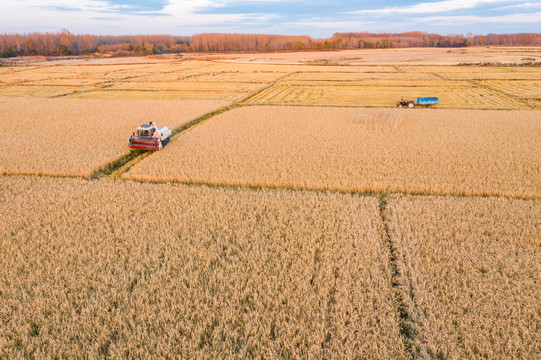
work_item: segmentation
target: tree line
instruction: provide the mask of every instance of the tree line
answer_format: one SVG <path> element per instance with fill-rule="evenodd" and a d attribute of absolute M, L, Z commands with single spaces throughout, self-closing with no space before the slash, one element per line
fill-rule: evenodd
<path fill-rule="evenodd" d="M 8 33 L 0 34 L 0 57 L 39 55 L 45 56 L 91 54 L 96 53 L 109 54 L 117 56 L 138 54 L 143 55 L 166 53 L 195 52 L 274 51 L 350 49 L 379 48 L 434 47 L 459 47 L 497 45 L 502 46 L 541 46 L 541 33 L 518 33 L 514 34 L 462 35 L 458 34 L 444 35 L 422 32 L 384 33 L 353 32 L 347 33 L 336 33 L 329 39 L 313 39 L 308 36 L 297 36 L 262 34 L 217 33 L 206 33 L 189 36 L 157 35 L 111 35 L 103 36 L 87 34 L 72 34 L 67 28 L 55 33 L 28 33 L 20 34 Z"/>

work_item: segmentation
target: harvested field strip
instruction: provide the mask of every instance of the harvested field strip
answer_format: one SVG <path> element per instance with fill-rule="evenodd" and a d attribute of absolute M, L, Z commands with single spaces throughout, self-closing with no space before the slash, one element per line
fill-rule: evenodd
<path fill-rule="evenodd" d="M 539 103 L 541 100 L 541 81 L 529 81 L 518 80 L 514 81 L 478 81 L 476 82 L 479 86 L 487 88 L 494 92 L 496 92 L 513 99 L 520 103 L 528 105 L 532 108 L 539 108 Z"/>
<path fill-rule="evenodd" d="M 413 80 L 438 80 L 435 75 L 428 73 L 376 73 L 354 72 L 311 72 L 313 73 L 305 72 L 300 72 L 291 77 L 287 80 L 298 81 L 345 81 L 343 82 L 352 81 L 357 81 L 367 79 L 396 80 L 402 80 L 406 79 Z"/>
<path fill-rule="evenodd" d="M 256 97 L 251 98 L 249 104 L 276 104 L 293 105 L 373 107 L 395 107 L 397 99 L 406 98 L 415 99 L 420 96 L 436 96 L 440 98 L 440 104 L 436 107 L 451 109 L 514 109 L 529 108 L 526 104 L 517 101 L 504 94 L 500 94 L 480 87 L 448 86 L 379 86 L 375 85 L 367 86 L 324 86 L 320 85 L 316 87 L 326 91 L 323 92 L 314 92 L 310 86 L 290 85 L 279 81 L 277 84 L 261 93 Z M 302 102 L 294 99 L 304 98 Z"/>
<path fill-rule="evenodd" d="M 408 311 L 414 320 L 413 329 L 423 341 L 416 343 L 422 358 L 493 359 L 499 358 L 536 359 L 540 357 L 539 334 L 541 319 L 539 312 L 541 265 L 541 200 L 530 201 L 499 198 L 470 198 L 391 196 L 386 209 L 390 235 L 397 248 L 399 271 L 403 274 L 401 287 L 408 296 Z"/>
<path fill-rule="evenodd" d="M 524 107 L 528 107 L 528 103 L 518 96 L 513 94 L 513 95 L 499 89 L 492 87 L 485 82 L 475 81 L 477 80 L 472 80 L 471 82 L 480 88 L 484 89 L 493 93 L 499 94 L 502 98 L 507 98 Z"/>
<path fill-rule="evenodd" d="M 235 101 L 241 99 L 248 93 L 251 93 L 248 90 L 243 92 L 233 90 L 229 91 L 215 91 L 213 92 L 204 90 L 196 91 L 164 91 L 156 90 L 152 91 L 138 90 L 120 90 L 98 89 L 90 92 L 72 95 L 73 98 L 127 100 L 139 100 L 192 101 Z"/>
<path fill-rule="evenodd" d="M 192 82 L 183 81 L 175 82 L 137 82 L 131 81 L 129 82 L 118 82 L 110 89 L 115 90 L 126 90 L 149 91 L 157 90 L 166 91 L 225 91 L 250 89 L 259 84 L 254 84 L 239 82 Z"/>
<path fill-rule="evenodd" d="M 399 87 L 434 87 L 438 88 L 461 87 L 472 87 L 471 82 L 462 80 L 421 80 L 409 79 L 399 80 L 371 79 L 340 81 L 327 80 L 323 81 L 315 80 L 304 80 L 306 81 L 292 80 L 289 79 L 280 83 L 291 86 L 310 86 L 317 87 L 336 86 L 340 87 L 357 86 L 370 86 Z"/>
<path fill-rule="evenodd" d="M 0 227 L 0 285 L 2 296 L 0 336 L 3 340 L 0 357 L 24 357 L 28 352 L 42 358 L 101 357 L 128 357 L 136 353 L 143 357 L 222 358 L 379 358 L 405 358 L 392 291 L 388 249 L 382 239 L 376 199 L 356 196 L 278 191 L 257 191 L 65 179 L 0 177 L 0 221 L 7 226 Z M 159 219 L 160 231 L 150 219 Z M 161 194 L 149 197 L 142 194 Z"/>
<path fill-rule="evenodd" d="M 110 79 L 96 78 L 77 78 L 53 78 L 34 81 L 19 84 L 21 85 L 32 86 L 72 86 L 97 85 L 110 82 L 112 81 Z"/>
<path fill-rule="evenodd" d="M 47 98 L 51 98 L 73 94 L 79 92 L 85 92 L 94 89 L 93 87 L 85 86 L 70 87 L 68 86 L 26 86 L 22 85 L 0 87 L 0 96 L 11 97 L 26 97 Z"/>
<path fill-rule="evenodd" d="M 491 88 L 491 89 L 495 89 L 505 93 L 511 96 L 515 96 L 523 98 L 541 98 L 541 80 L 536 81 L 524 80 L 513 80 L 511 81 L 478 81 L 478 83 L 482 84 Z"/>
<path fill-rule="evenodd" d="M 168 145 L 165 149 L 133 167 L 123 177 L 141 180 L 257 187 L 283 187 L 297 189 L 313 189 L 368 193 L 402 192 L 413 194 L 447 194 L 483 196 L 494 195 L 522 198 L 539 198 L 541 194 L 541 155 L 538 141 L 541 136 L 541 126 L 535 111 L 505 112 L 498 111 L 373 109 L 260 106 L 239 107 L 219 115 Z"/>
<path fill-rule="evenodd" d="M 480 73 L 472 72 L 454 73 L 450 73 L 440 72 L 439 74 L 443 76 L 448 79 L 465 80 L 531 80 L 538 80 L 541 76 L 541 70 L 536 71 L 512 72 L 484 72 Z"/>

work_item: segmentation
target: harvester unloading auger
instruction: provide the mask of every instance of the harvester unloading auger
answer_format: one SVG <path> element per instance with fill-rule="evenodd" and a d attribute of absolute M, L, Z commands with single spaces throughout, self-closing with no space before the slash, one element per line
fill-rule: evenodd
<path fill-rule="evenodd" d="M 146 150 L 160 150 L 169 142 L 171 134 L 171 129 L 164 127 L 160 127 L 159 129 L 155 122 L 151 122 L 147 124 L 143 124 L 139 127 L 136 130 L 129 138 L 129 147 L 134 148 Z"/>

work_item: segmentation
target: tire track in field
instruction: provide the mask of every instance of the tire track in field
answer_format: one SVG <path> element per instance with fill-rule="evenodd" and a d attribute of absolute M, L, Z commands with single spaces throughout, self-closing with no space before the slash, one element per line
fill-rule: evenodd
<path fill-rule="evenodd" d="M 379 215 L 381 219 L 383 240 L 388 249 L 391 271 L 391 287 L 395 298 L 396 310 L 399 315 L 399 323 L 400 335 L 403 341 L 404 347 L 412 359 L 416 359 L 420 357 L 421 353 L 427 352 L 422 345 L 422 340 L 419 336 L 418 325 L 414 315 L 418 312 L 414 297 L 413 290 L 407 280 L 407 275 L 400 269 L 400 262 L 405 262 L 405 260 L 400 252 L 398 247 L 392 237 L 389 227 L 389 221 L 387 203 L 387 194 L 383 194 L 379 199 Z"/>

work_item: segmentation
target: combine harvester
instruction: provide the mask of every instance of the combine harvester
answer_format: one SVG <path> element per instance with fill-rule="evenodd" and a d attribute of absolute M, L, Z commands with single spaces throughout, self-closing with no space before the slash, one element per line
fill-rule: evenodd
<path fill-rule="evenodd" d="M 430 107 L 439 103 L 439 98 L 437 97 L 418 97 L 417 99 L 417 103 L 416 103 L 412 100 L 406 100 L 402 99 L 398 101 L 397 102 L 397 106 L 401 108 L 406 106 L 410 108 L 412 108 L 417 105 L 418 106 L 425 105 L 423 106 Z"/>
<path fill-rule="evenodd" d="M 147 150 L 160 150 L 169 142 L 171 134 L 171 129 L 164 127 L 160 127 L 159 129 L 155 122 L 151 122 L 147 124 L 143 124 L 130 136 L 129 141 L 129 147 L 138 149 Z"/>

